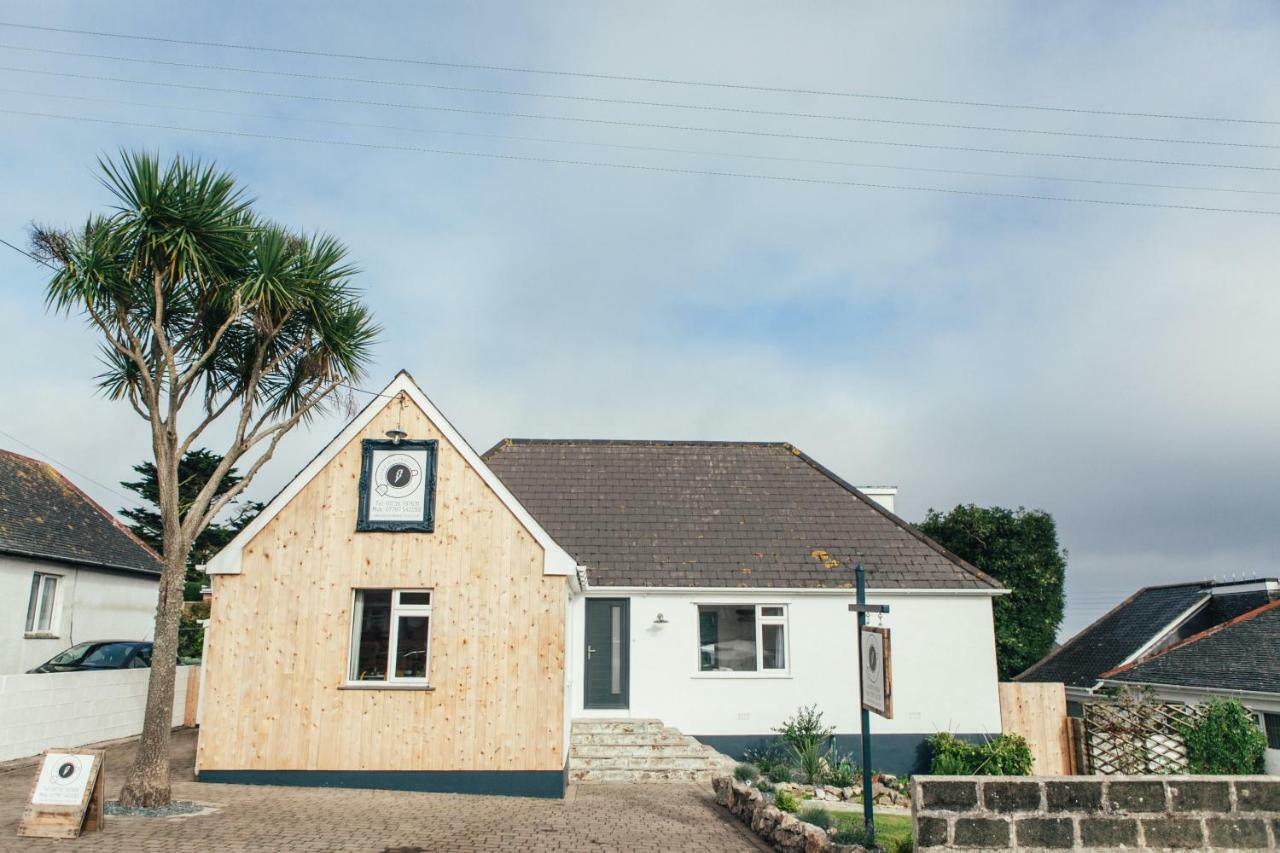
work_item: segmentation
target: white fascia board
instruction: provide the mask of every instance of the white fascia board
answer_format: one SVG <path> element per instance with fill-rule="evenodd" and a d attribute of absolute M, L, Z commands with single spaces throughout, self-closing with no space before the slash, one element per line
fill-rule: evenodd
<path fill-rule="evenodd" d="M 797 595 L 810 596 L 837 596 L 844 597 L 857 596 L 854 588 L 834 588 L 740 587 L 704 586 L 678 587 L 638 586 L 597 586 L 585 587 L 586 594 L 605 597 L 618 594 L 637 595 L 648 594 L 669 595 L 729 596 L 734 595 L 757 596 Z M 867 595 L 880 597 L 899 596 L 992 597 L 1009 594 L 1009 589 L 991 589 L 867 588 Z"/>
<path fill-rule="evenodd" d="M 205 565 L 207 574 L 240 574 L 243 548 L 348 444 L 361 433 L 385 406 L 382 400 L 404 392 L 423 412 L 433 424 L 544 549 L 544 575 L 573 576 L 577 563 L 527 511 L 483 461 L 474 449 L 431 401 L 407 372 L 402 370 L 310 463 L 274 498 L 254 520 Z"/>
<path fill-rule="evenodd" d="M 1179 627 L 1206 605 L 1211 600 L 1212 596 L 1206 593 L 1167 624 L 1145 643 L 1119 663 L 1114 669 L 1125 666 L 1143 657 L 1162 640 Z"/>
<path fill-rule="evenodd" d="M 1106 686 L 1121 687 L 1131 687 L 1135 686 L 1151 688 L 1156 693 L 1174 694 L 1185 693 L 1209 697 L 1216 696 L 1220 697 L 1231 696 L 1245 698 L 1267 699 L 1273 701 L 1280 701 L 1280 693 L 1272 692 L 1252 691 L 1229 688 L 1210 688 L 1163 684 L 1155 682 L 1143 682 L 1103 679 L 1101 683 Z"/>

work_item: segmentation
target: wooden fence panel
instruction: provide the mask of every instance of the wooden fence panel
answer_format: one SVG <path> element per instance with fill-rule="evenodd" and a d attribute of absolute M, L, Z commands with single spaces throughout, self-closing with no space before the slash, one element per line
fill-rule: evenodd
<path fill-rule="evenodd" d="M 1002 727 L 1004 732 L 1019 734 L 1027 740 L 1034 758 L 1033 772 L 1037 775 L 1069 775 L 1075 772 L 1064 685 L 1060 683 L 1018 683 L 1000 683 L 999 693 Z"/>

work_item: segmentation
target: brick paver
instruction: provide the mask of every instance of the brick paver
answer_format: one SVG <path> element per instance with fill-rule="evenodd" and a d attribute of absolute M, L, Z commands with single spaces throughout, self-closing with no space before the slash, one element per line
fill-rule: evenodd
<path fill-rule="evenodd" d="M 681 785 L 620 785 L 578 786 L 567 801 L 381 791 L 202 784 L 193 781 L 194 732 L 184 731 L 174 735 L 174 797 L 219 806 L 216 813 L 173 819 L 108 818 L 106 831 L 69 842 L 16 838 L 16 828 L 35 770 L 33 764 L 0 771 L 0 851 L 58 850 L 163 853 L 182 851 L 360 851 L 364 853 L 418 853 L 422 851 L 509 851 L 517 853 L 540 851 L 653 851 L 758 851 L 767 849 L 715 805 L 709 788 Z M 131 744 L 110 748 L 107 759 L 108 796 L 115 797 L 133 751 Z"/>

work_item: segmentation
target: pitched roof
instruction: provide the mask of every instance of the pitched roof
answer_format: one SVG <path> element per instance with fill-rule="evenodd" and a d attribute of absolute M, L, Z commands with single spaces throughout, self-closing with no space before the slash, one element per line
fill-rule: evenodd
<path fill-rule="evenodd" d="M 6 450 L 0 450 L 0 552 L 159 576 L 162 567 L 158 556 L 129 530 L 50 465 Z"/>
<path fill-rule="evenodd" d="M 1192 635 L 1229 621 L 1273 600 L 1275 582 L 1258 580 L 1222 582 L 1204 580 L 1184 583 L 1143 588 L 1017 677 L 1016 681 L 1060 681 L 1069 686 L 1094 687 L 1106 673 L 1136 659 L 1147 659 Z"/>
<path fill-rule="evenodd" d="M 1155 655 L 1105 673 L 1104 678 L 1109 681 L 1271 693 L 1280 694 L 1280 600 L 1275 600 L 1199 633 Z"/>
<path fill-rule="evenodd" d="M 268 502 L 264 509 L 205 565 L 207 574 L 240 574 L 244 547 L 327 465 L 395 398 L 402 394 L 417 406 L 544 550 L 544 573 L 574 577 L 574 560 L 510 492 L 479 455 L 427 396 L 407 371 L 401 369 L 386 387 L 372 397 L 369 403 Z"/>
<path fill-rule="evenodd" d="M 1090 687 L 1097 683 L 1101 673 L 1118 666 L 1153 640 L 1191 607 L 1208 596 L 1209 581 L 1143 588 L 1077 634 L 1072 639 L 1016 677 L 1016 681 L 1062 682 L 1068 686 Z"/>
<path fill-rule="evenodd" d="M 590 583 L 603 586 L 848 588 L 854 584 L 854 564 L 862 562 L 872 588 L 1001 589 L 995 580 L 951 554 L 789 444 L 781 443 L 505 439 L 487 452 L 484 459 L 520 501 L 587 570 Z"/>

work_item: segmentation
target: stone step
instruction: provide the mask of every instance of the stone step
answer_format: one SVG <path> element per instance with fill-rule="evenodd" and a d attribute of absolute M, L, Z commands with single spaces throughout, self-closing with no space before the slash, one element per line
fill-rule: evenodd
<path fill-rule="evenodd" d="M 619 770 L 633 770 L 637 769 L 652 770 L 672 769 L 700 771 L 708 771 L 712 769 L 705 757 L 671 757 L 667 756 L 641 757 L 616 757 L 596 758 L 574 757 L 569 758 L 570 769 Z"/>
<path fill-rule="evenodd" d="M 603 731 L 599 733 L 583 733 L 576 731 L 570 737 L 570 743 L 579 743 L 610 744 L 619 747 L 633 747 L 640 744 L 680 744 L 690 742 L 684 735 L 675 735 L 651 733 L 643 733 L 643 731 Z"/>
<path fill-rule="evenodd" d="M 569 773 L 570 781 L 584 784 L 605 783 L 706 783 L 717 774 L 713 772 L 677 769 L 625 769 L 621 770 L 571 769 Z"/>
<path fill-rule="evenodd" d="M 572 744 L 570 751 L 571 757 L 594 758 L 605 758 L 616 757 L 621 758 L 646 757 L 699 758 L 705 760 L 710 757 L 706 750 L 692 744 L 680 743 L 678 744 L 632 744 L 628 745 L 606 744 Z"/>
<path fill-rule="evenodd" d="M 572 734 L 657 734 L 664 733 L 665 727 L 661 720 L 645 719 L 580 719 L 572 721 Z"/>

